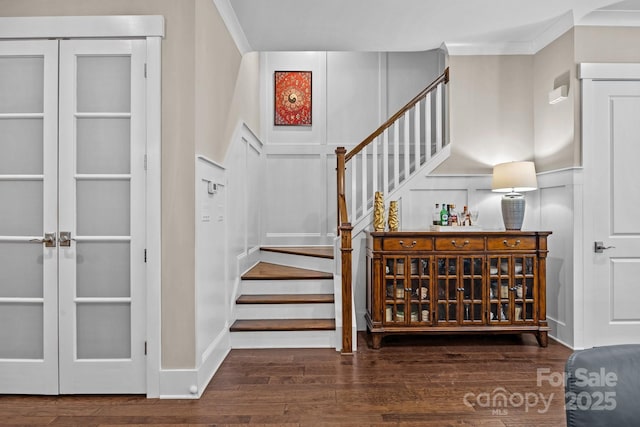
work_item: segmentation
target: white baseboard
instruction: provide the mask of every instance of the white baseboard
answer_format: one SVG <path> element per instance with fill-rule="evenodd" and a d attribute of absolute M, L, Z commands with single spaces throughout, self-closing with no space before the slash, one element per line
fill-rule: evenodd
<path fill-rule="evenodd" d="M 224 331 L 212 342 L 202 356 L 202 361 L 197 369 L 164 369 L 160 371 L 160 399 L 199 399 L 209 383 L 219 368 L 231 349 L 228 325 Z"/>

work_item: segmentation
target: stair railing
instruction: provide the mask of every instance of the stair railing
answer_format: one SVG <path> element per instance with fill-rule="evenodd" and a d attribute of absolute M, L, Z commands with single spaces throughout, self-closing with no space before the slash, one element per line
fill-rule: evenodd
<path fill-rule="evenodd" d="M 449 81 L 449 71 L 447 67 L 442 74 L 364 140 L 348 152 L 344 147 L 336 147 L 337 167 L 337 232 L 341 237 L 342 325 L 342 354 L 352 354 L 352 328 L 353 324 L 352 311 L 352 241 L 353 225 L 367 217 L 373 207 L 374 194 L 379 191 L 386 195 L 395 190 L 434 156 L 441 151 L 445 143 L 444 133 L 446 118 L 446 99 L 444 87 Z M 350 207 L 346 195 L 347 165 L 350 165 Z"/>

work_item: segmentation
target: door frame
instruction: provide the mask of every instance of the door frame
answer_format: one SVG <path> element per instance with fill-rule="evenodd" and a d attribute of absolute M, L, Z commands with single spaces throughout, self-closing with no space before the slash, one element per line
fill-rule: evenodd
<path fill-rule="evenodd" d="M 640 63 L 579 63 L 578 68 L 578 77 L 581 81 L 582 96 L 581 106 L 582 161 L 584 169 L 583 211 L 589 210 L 600 202 L 593 189 L 594 184 L 598 179 L 592 171 L 598 160 L 592 156 L 590 148 L 595 146 L 598 142 L 593 129 L 596 120 L 594 108 L 595 92 L 595 81 L 640 81 Z M 583 286 L 578 286 L 579 281 L 574 282 L 574 348 L 580 349 L 593 347 L 595 342 L 594 336 L 588 327 L 590 321 L 589 314 L 592 310 L 597 309 L 597 304 L 590 292 L 594 287 L 594 277 L 593 266 L 590 261 L 593 255 L 593 242 L 602 236 L 595 236 L 593 216 L 583 215 L 583 232 L 581 257 L 582 263 Z"/>
<path fill-rule="evenodd" d="M 83 38 L 145 38 L 147 43 L 146 72 L 146 164 L 147 176 L 145 189 L 146 193 L 146 237 L 145 246 L 147 250 L 146 277 L 146 336 L 147 348 L 146 371 L 147 398 L 159 397 L 160 389 L 161 349 L 161 200 L 161 41 L 165 33 L 164 17 L 160 15 L 125 15 L 121 16 L 72 16 L 50 17 L 0 17 L 0 39 Z"/>

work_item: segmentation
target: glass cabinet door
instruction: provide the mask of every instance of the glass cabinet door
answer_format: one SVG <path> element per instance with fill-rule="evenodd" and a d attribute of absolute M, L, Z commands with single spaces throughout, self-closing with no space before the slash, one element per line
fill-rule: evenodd
<path fill-rule="evenodd" d="M 462 264 L 462 273 L 461 282 L 462 288 L 460 291 L 462 302 L 460 319 L 462 324 L 480 324 L 484 323 L 483 312 L 483 257 L 479 256 L 471 256 L 467 257 L 459 257 Z"/>
<path fill-rule="evenodd" d="M 537 311 L 535 307 L 536 283 L 536 260 L 535 255 L 510 255 L 489 257 L 490 281 L 490 309 L 489 314 L 491 323 L 504 324 L 515 324 L 535 321 Z"/>
<path fill-rule="evenodd" d="M 410 292 L 409 298 L 410 304 L 410 323 L 432 323 L 431 308 L 431 288 L 430 257 L 408 257 L 409 264 Z"/>
<path fill-rule="evenodd" d="M 389 324 L 423 324 L 431 322 L 431 275 L 430 271 L 431 265 L 430 257 L 421 257 L 390 256 L 382 258 L 385 271 L 385 310 L 384 323 Z"/>
<path fill-rule="evenodd" d="M 385 312 L 384 323 L 389 324 L 405 323 L 406 305 L 405 293 L 407 292 L 406 275 L 405 269 L 406 267 L 406 257 L 391 257 L 383 257 L 383 263 L 385 271 L 384 279 L 385 287 Z"/>
<path fill-rule="evenodd" d="M 484 323 L 483 314 L 483 256 L 444 256 L 437 258 L 437 300 L 436 319 L 439 324 L 480 324 Z"/>

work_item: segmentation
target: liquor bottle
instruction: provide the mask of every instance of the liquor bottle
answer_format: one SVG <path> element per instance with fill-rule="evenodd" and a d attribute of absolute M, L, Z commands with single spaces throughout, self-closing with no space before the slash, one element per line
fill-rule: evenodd
<path fill-rule="evenodd" d="M 432 215 L 432 224 L 435 225 L 439 225 L 441 224 L 440 215 L 440 204 L 438 203 L 435 204 L 435 209 Z"/>
<path fill-rule="evenodd" d="M 442 205 L 442 209 L 440 211 L 440 225 L 449 225 L 449 211 L 447 211 L 447 207 L 448 206 L 443 203 Z"/>
<path fill-rule="evenodd" d="M 440 212 L 440 225 L 444 226 L 448 225 L 448 211 L 446 206 L 443 202 L 442 207 L 442 208 Z"/>
<path fill-rule="evenodd" d="M 449 221 L 450 225 L 454 226 L 458 226 L 458 217 L 457 213 L 455 209 L 455 205 L 451 203 L 450 208 Z"/>
<path fill-rule="evenodd" d="M 463 226 L 470 225 L 470 218 L 469 214 L 468 207 L 465 205 L 463 210 L 461 222 Z"/>

